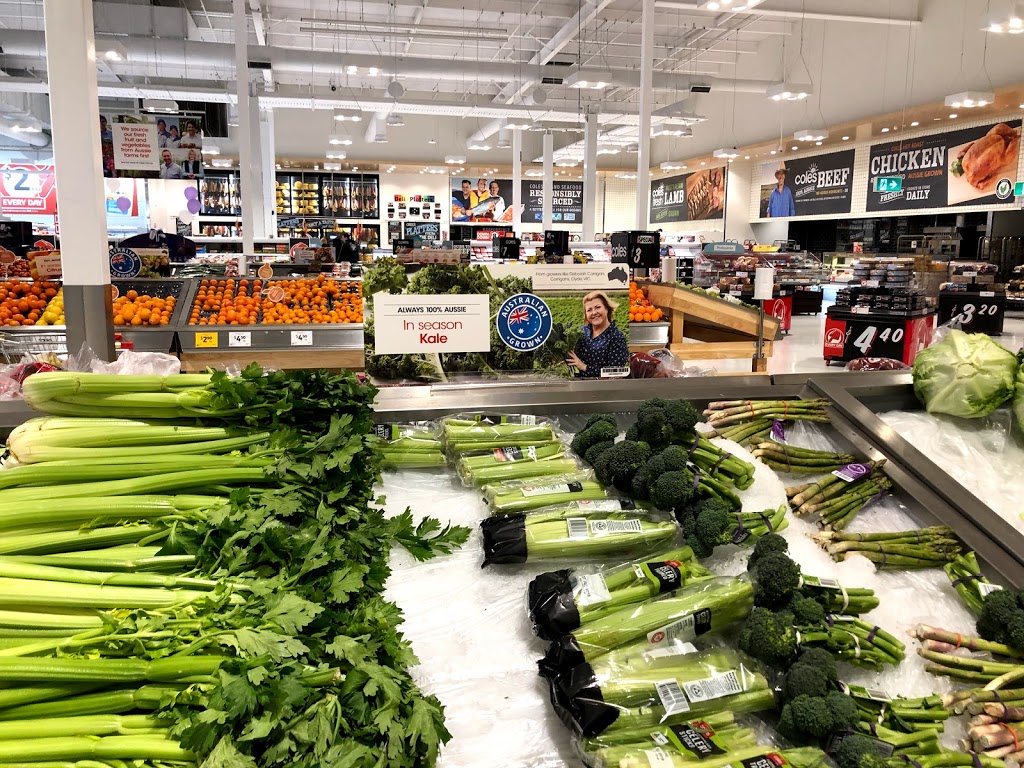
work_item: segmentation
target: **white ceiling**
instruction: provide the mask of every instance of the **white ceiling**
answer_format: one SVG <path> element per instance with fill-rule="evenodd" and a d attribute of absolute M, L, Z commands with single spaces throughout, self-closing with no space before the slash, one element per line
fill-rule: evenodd
<path fill-rule="evenodd" d="M 447 153 L 468 154 L 471 162 L 508 166 L 512 151 L 471 152 L 465 148 L 475 131 L 494 132 L 494 118 L 511 114 L 571 129 L 586 109 L 598 111 L 602 127 L 622 143 L 635 133 L 640 61 L 640 0 L 479 0 L 250 0 L 249 61 L 270 63 L 269 69 L 250 71 L 263 105 L 275 108 L 275 138 L 278 157 L 322 159 L 333 124 L 327 107 L 344 103 L 371 112 L 401 111 L 406 126 L 389 129 L 389 144 L 369 144 L 356 129 L 348 157 L 357 160 L 438 163 Z M 798 129 L 852 122 L 938 100 L 951 91 L 1007 87 L 1024 81 L 1024 36 L 989 35 L 980 30 L 979 15 L 1008 5 L 1011 0 L 765 0 L 747 13 L 710 12 L 695 0 L 656 0 L 654 62 L 654 108 L 681 102 L 693 81 L 711 84 L 712 93 L 690 97 L 688 108 L 706 117 L 687 139 L 658 138 L 652 144 L 651 164 L 702 155 L 717 147 L 763 142 Z M 127 61 L 99 64 L 101 94 L 231 101 L 235 79 L 231 0 L 110 0 L 93 4 L 99 51 L 116 39 L 130 52 Z M 13 92 L 47 90 L 40 1 L 0 0 L 1 100 Z M 565 77 L 570 64 L 606 73 L 614 85 L 601 93 L 540 84 L 541 77 Z M 763 95 L 768 83 L 781 79 L 810 85 L 814 94 L 804 102 L 776 104 Z M 526 162 L 540 155 L 540 134 L 525 132 L 523 142 Z M 396 105 L 384 92 L 389 81 L 397 76 L 408 91 Z M 602 168 L 635 165 L 635 155 L 601 156 Z M 556 149 L 581 139 L 577 133 L 555 133 Z M 530 106 L 528 95 L 539 86 L 547 96 L 543 106 Z"/>

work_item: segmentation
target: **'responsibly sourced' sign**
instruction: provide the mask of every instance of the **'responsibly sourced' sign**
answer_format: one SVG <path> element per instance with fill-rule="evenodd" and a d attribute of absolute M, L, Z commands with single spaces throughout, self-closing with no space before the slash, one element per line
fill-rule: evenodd
<path fill-rule="evenodd" d="M 1021 119 L 945 133 L 888 142 L 871 146 L 869 160 L 869 178 L 866 209 L 870 212 L 882 212 L 896 210 L 1009 203 L 1013 203 L 1020 153 Z M 877 178 L 899 177 L 903 180 L 898 190 L 888 183 L 883 186 L 875 183 Z"/>
<path fill-rule="evenodd" d="M 552 187 L 552 222 L 570 223 L 582 222 L 583 200 L 583 182 L 571 181 L 554 181 Z M 523 180 L 521 190 L 524 207 L 522 223 L 543 221 L 543 180 Z"/>
<path fill-rule="evenodd" d="M 375 354 L 460 353 L 490 351 L 489 297 L 485 294 L 453 295 L 390 295 L 381 293 L 373 296 L 373 313 L 375 328 Z"/>

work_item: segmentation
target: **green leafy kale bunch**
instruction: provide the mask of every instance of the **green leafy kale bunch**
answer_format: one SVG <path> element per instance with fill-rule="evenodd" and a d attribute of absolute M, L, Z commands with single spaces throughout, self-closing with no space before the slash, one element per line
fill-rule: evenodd
<path fill-rule="evenodd" d="M 392 257 L 384 257 L 374 261 L 373 266 L 363 273 L 363 295 L 368 299 L 377 293 L 382 292 L 389 294 L 402 294 L 409 282 L 404 266 Z"/>
<path fill-rule="evenodd" d="M 976 627 L 981 638 L 1008 645 L 1019 650 L 1024 650 L 1024 590 L 1005 589 L 992 592 L 984 598 L 981 613 L 978 617 Z"/>
<path fill-rule="evenodd" d="M 854 727 L 860 721 L 860 713 L 855 700 L 840 690 L 835 661 L 827 651 L 820 649 L 810 649 L 803 652 L 789 668 L 781 684 L 782 709 L 778 725 L 779 733 L 799 745 L 824 746 L 832 734 Z"/>
<path fill-rule="evenodd" d="M 701 414 L 693 404 L 685 400 L 666 400 L 659 398 L 645 400 L 637 410 L 637 420 L 627 433 L 627 439 L 645 442 L 656 452 L 674 444 L 683 445 L 693 443 L 695 425 L 702 420 Z"/>

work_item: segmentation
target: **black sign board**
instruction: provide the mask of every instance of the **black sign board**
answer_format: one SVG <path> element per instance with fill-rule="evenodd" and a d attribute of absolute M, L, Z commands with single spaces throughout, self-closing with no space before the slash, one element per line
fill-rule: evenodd
<path fill-rule="evenodd" d="M 582 222 L 583 202 L 583 181 L 552 181 L 552 222 L 577 223 Z M 522 180 L 521 193 L 524 208 L 521 220 L 526 223 L 543 222 L 543 180 L 538 179 Z"/>
<path fill-rule="evenodd" d="M 850 213 L 852 205 L 852 187 L 855 150 L 839 152 L 764 164 L 760 168 L 760 218 L 773 218 L 789 216 L 804 216 L 837 213 Z"/>
<path fill-rule="evenodd" d="M 897 210 L 1010 203 L 1014 201 L 1013 188 L 1018 178 L 1021 123 L 1020 119 L 940 134 L 887 142 L 870 147 L 867 212 L 883 212 Z M 901 179 L 900 190 L 876 191 L 876 179 L 896 177 Z"/>
<path fill-rule="evenodd" d="M 963 332 L 1000 335 L 1003 331 L 1006 296 L 1004 292 L 986 291 L 963 292 L 959 291 L 941 291 L 939 295 L 938 308 L 938 324 L 942 325 L 954 321 Z"/>
<path fill-rule="evenodd" d="M 492 251 L 494 258 L 512 260 L 518 260 L 520 256 L 520 239 L 515 237 L 497 236 L 492 239 Z"/>
<path fill-rule="evenodd" d="M 660 236 L 658 232 L 628 231 L 612 234 L 611 240 L 612 250 L 612 263 L 627 263 L 630 268 L 656 268 L 660 266 Z"/>
<path fill-rule="evenodd" d="M 692 173 L 659 179 L 651 181 L 650 196 L 650 220 L 656 224 L 716 219 L 724 217 L 726 193 L 726 179 L 727 175 L 725 167 L 716 167 Z"/>
<path fill-rule="evenodd" d="M 409 238 L 397 238 L 392 240 L 392 249 L 394 254 L 411 252 L 414 246 L 413 240 Z"/>
<path fill-rule="evenodd" d="M 569 234 L 567 231 L 545 230 L 544 235 L 544 252 L 546 256 L 557 257 L 564 256 L 570 253 L 569 248 Z"/>
<path fill-rule="evenodd" d="M 7 249 L 20 257 L 24 257 L 33 242 L 32 224 L 28 222 L 12 221 L 14 222 L 0 222 L 0 247 Z"/>
<path fill-rule="evenodd" d="M 440 239 L 440 222 L 398 222 L 404 225 L 404 234 L 406 238 L 417 239 L 431 243 Z"/>

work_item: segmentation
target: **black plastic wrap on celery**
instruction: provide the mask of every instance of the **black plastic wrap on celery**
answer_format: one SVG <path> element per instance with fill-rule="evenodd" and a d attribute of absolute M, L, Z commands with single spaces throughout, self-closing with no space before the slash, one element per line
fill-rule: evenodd
<path fill-rule="evenodd" d="M 566 726 L 581 736 L 586 738 L 598 736 L 616 721 L 620 713 L 619 708 L 609 704 L 604 701 L 601 689 L 591 665 L 584 662 L 550 680 L 550 696 L 554 711 Z"/>
<path fill-rule="evenodd" d="M 528 609 L 534 632 L 539 638 L 546 640 L 555 640 L 571 632 L 580 626 L 580 616 L 576 603 L 569 571 L 564 569 L 539 575 L 530 582 L 528 589 Z"/>
<path fill-rule="evenodd" d="M 552 679 L 571 670 L 578 665 L 586 663 L 586 658 L 576 639 L 571 635 L 564 635 L 551 643 L 544 657 L 538 661 L 539 675 L 546 678 Z"/>
<path fill-rule="evenodd" d="M 525 516 L 522 512 L 510 515 L 485 519 L 480 523 L 483 536 L 484 558 L 482 567 L 493 564 L 514 564 L 527 562 L 528 553 L 525 525 Z"/>

